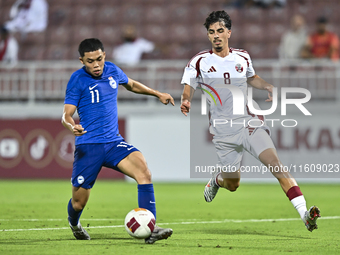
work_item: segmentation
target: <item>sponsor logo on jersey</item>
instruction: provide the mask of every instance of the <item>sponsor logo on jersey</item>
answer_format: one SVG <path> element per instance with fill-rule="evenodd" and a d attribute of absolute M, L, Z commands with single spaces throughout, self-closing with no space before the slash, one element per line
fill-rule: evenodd
<path fill-rule="evenodd" d="M 117 84 L 115 80 L 110 76 L 108 79 L 109 79 L 109 83 L 112 88 L 115 89 L 117 88 Z"/>
<path fill-rule="evenodd" d="M 239 63 L 235 65 L 235 68 L 237 72 L 242 73 L 243 71 L 243 66 Z"/>
<path fill-rule="evenodd" d="M 91 90 L 95 88 L 95 87 L 99 85 L 97 84 L 96 83 L 93 87 L 89 86 L 89 90 Z"/>
<path fill-rule="evenodd" d="M 212 65 L 211 67 L 208 72 L 208 73 L 215 72 L 216 72 L 216 70 Z"/>

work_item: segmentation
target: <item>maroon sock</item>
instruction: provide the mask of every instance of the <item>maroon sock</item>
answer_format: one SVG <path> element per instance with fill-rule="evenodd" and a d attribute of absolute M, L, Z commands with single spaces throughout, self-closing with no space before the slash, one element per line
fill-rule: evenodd
<path fill-rule="evenodd" d="M 299 196 L 303 195 L 299 187 L 298 186 L 294 186 L 292 187 L 288 190 L 286 194 L 289 199 L 290 200 L 291 200 Z"/>

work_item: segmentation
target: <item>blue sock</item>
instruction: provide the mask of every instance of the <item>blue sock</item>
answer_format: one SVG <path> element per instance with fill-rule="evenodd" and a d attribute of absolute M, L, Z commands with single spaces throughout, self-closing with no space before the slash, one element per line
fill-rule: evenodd
<path fill-rule="evenodd" d="M 155 201 L 153 184 L 152 183 L 150 184 L 138 184 L 138 204 L 139 208 L 144 208 L 150 211 L 154 214 L 156 220 L 156 206 Z"/>
<path fill-rule="evenodd" d="M 72 226 L 77 226 L 79 221 L 79 219 L 81 215 L 83 210 L 76 212 L 78 211 L 75 211 L 72 205 L 71 200 L 73 199 L 70 199 L 68 205 L 68 218 Z"/>

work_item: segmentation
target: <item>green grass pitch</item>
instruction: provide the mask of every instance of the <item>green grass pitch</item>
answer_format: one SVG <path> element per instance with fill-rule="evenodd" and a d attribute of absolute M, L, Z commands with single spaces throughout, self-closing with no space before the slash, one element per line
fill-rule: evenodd
<path fill-rule="evenodd" d="M 206 203 L 203 197 L 204 184 L 176 184 L 158 183 L 154 184 L 157 204 L 157 222 L 160 226 L 173 228 L 174 232 L 170 239 L 159 241 L 152 245 L 146 245 L 128 235 L 123 227 L 124 217 L 131 210 L 137 207 L 137 186 L 131 183 L 112 181 L 98 181 L 91 192 L 91 197 L 81 217 L 81 222 L 93 239 L 88 241 L 75 240 L 67 224 L 67 203 L 71 194 L 71 187 L 69 181 L 19 181 L 1 180 L 0 185 L 1 189 L 0 204 L 0 254 L 107 254 L 212 254 L 217 252 L 224 254 L 305 254 L 340 254 L 340 248 L 340 191 L 340 184 L 301 184 L 300 187 L 306 198 L 308 207 L 314 204 L 320 207 L 322 218 L 318 220 L 319 229 L 312 232 L 307 231 L 295 210 L 280 188 L 279 184 L 256 184 L 242 183 L 237 192 L 232 193 L 222 189 L 212 203 Z"/>

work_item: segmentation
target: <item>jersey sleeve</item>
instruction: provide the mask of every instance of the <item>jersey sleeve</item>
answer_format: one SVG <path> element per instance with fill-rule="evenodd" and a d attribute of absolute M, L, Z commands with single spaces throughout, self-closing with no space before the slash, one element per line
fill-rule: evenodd
<path fill-rule="evenodd" d="M 196 89 L 198 85 L 198 80 L 199 82 L 201 78 L 199 64 L 202 58 L 201 56 L 195 56 L 187 65 L 184 70 L 183 76 L 182 77 L 181 84 L 184 85 L 186 84 L 190 86 L 195 89 Z"/>
<path fill-rule="evenodd" d="M 248 78 L 252 77 L 256 74 L 254 69 L 253 66 L 252 61 L 248 53 L 248 66 L 246 74 L 247 79 Z"/>
<path fill-rule="evenodd" d="M 185 67 L 181 82 L 181 84 L 185 85 L 186 84 L 196 89 L 197 85 L 197 73 L 196 69 L 190 66 L 191 67 Z"/>
<path fill-rule="evenodd" d="M 79 88 L 79 80 L 78 75 L 74 74 L 73 73 L 67 85 L 66 93 L 65 97 L 64 104 L 70 104 L 74 105 L 78 107 L 81 95 L 81 91 Z"/>
<path fill-rule="evenodd" d="M 119 85 L 123 84 L 127 84 L 128 82 L 128 78 L 126 74 L 117 66 L 116 66 L 119 79 L 118 83 Z"/>

